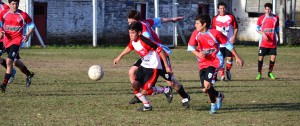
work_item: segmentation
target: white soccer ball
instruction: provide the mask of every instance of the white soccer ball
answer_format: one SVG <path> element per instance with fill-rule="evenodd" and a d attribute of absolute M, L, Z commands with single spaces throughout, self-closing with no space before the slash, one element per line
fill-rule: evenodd
<path fill-rule="evenodd" d="M 93 65 L 89 68 L 88 73 L 89 78 L 96 81 L 101 79 L 103 77 L 104 73 L 103 69 L 102 68 L 100 65 Z"/>

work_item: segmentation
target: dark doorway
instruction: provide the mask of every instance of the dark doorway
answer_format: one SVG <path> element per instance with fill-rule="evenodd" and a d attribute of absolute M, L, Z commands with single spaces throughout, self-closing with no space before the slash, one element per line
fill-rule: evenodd
<path fill-rule="evenodd" d="M 34 22 L 36 27 L 39 32 L 40 35 L 44 42 L 44 44 L 48 44 L 46 43 L 47 29 L 47 3 L 34 3 Z M 39 41 L 36 34 L 35 33 L 34 31 L 32 42 L 32 44 L 36 45 L 40 45 Z"/>

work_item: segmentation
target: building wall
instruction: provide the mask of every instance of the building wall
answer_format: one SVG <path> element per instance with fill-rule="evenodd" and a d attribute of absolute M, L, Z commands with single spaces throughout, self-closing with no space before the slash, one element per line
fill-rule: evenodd
<path fill-rule="evenodd" d="M 46 43 L 53 44 L 88 44 L 92 43 L 92 0 L 33 0 L 36 2 L 46 2 L 48 7 L 47 10 L 47 38 Z M 128 43 L 127 18 L 127 11 L 135 8 L 135 2 L 144 2 L 148 4 L 148 18 L 154 17 L 154 5 L 153 0 L 97 0 L 97 9 L 98 13 L 97 16 L 98 44 L 119 44 L 123 45 Z M 238 22 L 239 28 L 238 41 L 258 41 L 259 34 L 255 31 L 257 18 L 249 18 L 247 13 L 245 11 L 246 0 L 235 0 L 231 1 L 225 1 L 228 6 L 228 10 L 234 14 Z M 212 18 L 214 15 L 214 0 L 177 0 L 178 4 L 177 6 L 178 16 L 184 16 L 185 18 L 183 21 L 179 22 L 179 26 L 188 42 L 191 33 L 194 29 L 194 20 L 198 12 L 198 4 L 207 4 L 209 7 L 209 14 Z M 172 17 L 172 0 L 159 0 L 159 13 L 160 17 Z M 173 23 L 165 23 L 160 29 L 160 36 L 163 40 L 164 43 L 169 43 L 172 41 L 173 27 Z M 25 10 L 25 0 L 20 2 L 20 9 Z M 299 14 L 299 7 L 300 3 L 298 1 L 297 10 Z M 296 15 L 296 19 L 297 21 L 300 15 Z M 178 40 L 180 44 L 181 39 L 179 36 Z M 7 0 L 2 1 L 7 2 Z"/>

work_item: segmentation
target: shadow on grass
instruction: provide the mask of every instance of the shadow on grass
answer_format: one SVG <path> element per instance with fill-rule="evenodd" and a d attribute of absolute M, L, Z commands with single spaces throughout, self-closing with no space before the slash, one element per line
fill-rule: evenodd
<path fill-rule="evenodd" d="M 220 113 L 224 113 L 241 112 L 254 112 L 271 111 L 300 111 L 300 103 L 270 103 L 268 104 L 241 104 L 230 107 L 228 107 L 224 106 L 220 111 Z M 200 111 L 208 111 L 210 110 L 210 106 L 209 105 L 205 106 L 201 105 L 203 106 L 197 106 L 191 107 L 195 110 Z"/>

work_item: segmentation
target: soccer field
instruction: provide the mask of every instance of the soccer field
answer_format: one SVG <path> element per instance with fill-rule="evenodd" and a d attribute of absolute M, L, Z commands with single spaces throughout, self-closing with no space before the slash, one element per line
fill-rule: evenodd
<path fill-rule="evenodd" d="M 213 115 L 209 114 L 210 105 L 208 96 L 201 92 L 199 88 L 198 66 L 194 55 L 186 51 L 186 47 L 179 47 L 173 50 L 171 57 L 175 78 L 181 82 L 191 97 L 191 104 L 190 108 L 186 110 L 182 109 L 180 96 L 173 90 L 174 95 L 173 102 L 169 104 L 164 95 L 148 96 L 153 107 L 153 111 L 145 112 L 138 112 L 137 110 L 142 104 L 129 105 L 128 103 L 134 95 L 128 77 L 128 69 L 139 57 L 133 52 L 126 56 L 114 67 L 113 62 L 114 58 L 122 52 L 124 48 L 68 48 L 52 47 L 45 49 L 22 49 L 20 53 L 21 59 L 27 66 L 31 70 L 36 73 L 29 88 L 25 86 L 25 76 L 18 69 L 14 83 L 8 85 L 5 95 L 1 93 L 0 98 L 1 104 L 0 125 L 110 125 L 189 125 L 187 126 L 215 125 L 299 125 L 300 109 L 300 66 L 299 68 L 300 60 L 300 47 L 278 47 L 278 55 L 274 69 L 274 73 L 277 78 L 276 80 L 270 80 L 267 76 L 269 60 L 269 56 L 266 56 L 264 62 L 262 80 L 259 81 L 255 80 L 257 72 L 257 47 L 252 47 L 238 46 L 236 49 L 245 62 L 245 67 L 239 68 L 234 64 L 232 71 L 232 81 L 218 81 L 215 86 L 217 90 L 222 91 L 225 95 L 222 108 L 217 114 Z M 100 64 L 103 68 L 105 74 L 101 81 L 93 81 L 88 78 L 87 72 L 90 66 L 95 64 Z M 160 78 L 157 85 L 165 85 L 168 84 Z M 5 70 L 1 66 L 0 71 L 3 77 Z"/>

